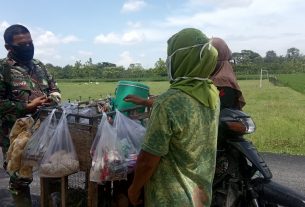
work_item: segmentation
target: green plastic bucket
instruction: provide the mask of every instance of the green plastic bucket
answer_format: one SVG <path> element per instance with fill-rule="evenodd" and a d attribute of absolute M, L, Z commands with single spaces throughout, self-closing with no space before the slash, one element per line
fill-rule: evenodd
<path fill-rule="evenodd" d="M 136 106 L 136 104 L 129 102 L 125 102 L 124 99 L 127 95 L 136 95 L 142 98 L 147 99 L 149 95 L 149 87 L 146 85 L 138 82 L 128 81 L 119 81 L 116 88 L 115 95 L 114 108 L 120 110 L 122 110 L 134 107 Z"/>

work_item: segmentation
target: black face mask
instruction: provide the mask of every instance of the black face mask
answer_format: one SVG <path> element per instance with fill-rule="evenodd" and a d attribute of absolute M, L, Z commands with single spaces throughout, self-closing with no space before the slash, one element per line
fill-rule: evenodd
<path fill-rule="evenodd" d="M 10 45 L 12 49 L 11 54 L 13 59 L 15 59 L 17 61 L 26 62 L 32 60 L 34 55 L 34 45 L 31 43 L 27 44 L 19 45 Z"/>

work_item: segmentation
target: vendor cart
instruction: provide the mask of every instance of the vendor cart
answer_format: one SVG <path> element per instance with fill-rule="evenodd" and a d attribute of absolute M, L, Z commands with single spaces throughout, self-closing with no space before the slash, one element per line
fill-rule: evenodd
<path fill-rule="evenodd" d="M 98 114 L 93 116 L 88 116 L 76 113 L 67 115 L 69 121 L 69 129 L 79 161 L 82 178 L 83 185 L 82 189 L 84 193 L 79 195 L 86 196 L 85 202 L 77 206 L 82 206 L 95 207 L 100 206 L 99 203 L 103 199 L 98 191 L 105 188 L 99 188 L 99 184 L 89 181 L 89 174 L 91 166 L 91 157 L 90 152 L 91 146 L 96 134 L 98 126 L 102 116 L 102 114 Z M 64 207 L 72 205 L 68 204 L 71 198 L 78 195 L 74 193 L 68 193 L 71 189 L 73 192 L 73 181 L 69 179 L 74 175 L 69 175 L 61 178 L 40 178 L 41 200 L 41 206 L 44 207 L 50 206 L 50 203 L 54 202 L 54 198 L 52 198 L 53 193 L 60 191 L 60 206 Z M 132 108 L 120 111 L 128 115 L 133 119 L 144 121 L 148 118 L 149 112 L 143 112 L 143 106 L 138 106 Z M 39 117 L 42 120 L 51 112 L 52 108 L 44 108 L 40 110 Z M 58 118 L 60 117 L 62 112 L 59 108 L 55 113 Z M 105 113 L 109 116 L 115 115 L 115 111 Z M 113 187 L 113 183 L 109 184 Z"/>

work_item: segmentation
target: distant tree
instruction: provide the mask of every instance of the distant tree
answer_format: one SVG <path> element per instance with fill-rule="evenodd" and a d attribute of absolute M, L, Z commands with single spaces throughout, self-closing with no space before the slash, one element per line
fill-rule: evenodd
<path fill-rule="evenodd" d="M 115 64 L 108 62 L 98 62 L 97 64 L 93 64 L 92 67 L 93 67 L 92 76 L 96 78 L 103 78 L 104 76 L 104 72 L 106 68 L 115 68 L 117 67 L 116 64 Z"/>
<path fill-rule="evenodd" d="M 120 78 L 124 78 L 124 68 L 122 67 L 108 67 L 104 69 L 103 74 L 103 78 L 107 78 L 105 79 L 109 78 L 111 79 Z"/>
<path fill-rule="evenodd" d="M 56 78 L 60 78 L 61 67 L 52 65 L 53 64 L 48 63 L 45 65 L 48 70 L 53 77 Z"/>
<path fill-rule="evenodd" d="M 145 71 L 141 63 L 132 63 L 132 65 L 131 63 L 125 72 L 126 77 L 132 78 L 136 78 L 143 77 L 145 72 Z"/>
<path fill-rule="evenodd" d="M 257 68 L 261 68 L 262 60 L 263 60 L 261 56 L 257 53 L 251 50 L 242 50 L 240 53 L 236 52 L 232 53 L 232 56 L 236 63 L 236 65 L 234 68 L 236 72 L 241 73 L 253 74 L 257 73 Z"/>
<path fill-rule="evenodd" d="M 143 70 L 144 69 L 141 63 L 131 63 L 128 68 L 128 70 Z"/>
<path fill-rule="evenodd" d="M 252 63 L 256 62 L 261 60 L 262 58 L 258 53 L 254 52 L 251 50 L 242 50 L 241 53 L 244 61 L 248 61 Z"/>
<path fill-rule="evenodd" d="M 67 65 L 62 69 L 61 78 L 66 79 L 70 79 L 74 77 L 73 73 L 74 69 L 74 67 L 70 65 Z"/>
<path fill-rule="evenodd" d="M 79 68 L 83 66 L 82 65 L 81 60 L 79 60 L 75 62 L 74 66 L 75 68 Z"/>
<path fill-rule="evenodd" d="M 167 69 L 166 62 L 160 58 L 159 59 L 156 63 L 155 62 L 154 68 L 153 70 L 155 74 L 162 76 L 166 76 L 167 74 Z"/>
<path fill-rule="evenodd" d="M 233 52 L 232 54 L 232 58 L 235 60 L 236 64 L 239 64 L 243 62 L 243 58 L 241 54 L 242 53 L 237 52 Z"/>
<path fill-rule="evenodd" d="M 115 80 L 124 78 L 131 79 L 135 79 L 140 78 L 138 80 L 158 78 L 164 78 L 167 74 L 166 62 L 160 58 L 154 64 L 153 68 L 144 68 L 141 63 L 131 63 L 126 70 L 123 66 L 118 67 L 114 64 L 106 61 L 94 64 L 91 57 L 86 62 L 76 61 L 74 65 L 67 65 L 64 67 L 55 66 L 49 63 L 46 66 L 52 75 L 57 79 L 83 79 L 89 81 L 99 78 L 111 79 Z M 286 73 L 305 72 L 305 56 L 301 54 L 299 49 L 292 47 L 287 50 L 287 54 L 283 56 L 281 55 L 277 55 L 274 50 L 268 50 L 264 58 L 254 51 L 245 49 L 240 52 L 231 53 L 236 62 L 234 69 L 238 74 L 258 74 L 261 68 L 269 71 L 269 73 Z"/>
<path fill-rule="evenodd" d="M 270 50 L 266 52 L 265 60 L 266 62 L 270 62 L 274 61 L 277 57 L 277 55 L 275 51 L 271 50 Z"/>
<path fill-rule="evenodd" d="M 97 67 L 101 68 L 110 67 L 116 67 L 116 64 L 108 62 L 104 62 L 100 63 L 97 63 Z"/>
<path fill-rule="evenodd" d="M 286 57 L 289 59 L 293 59 L 298 58 L 300 57 L 300 53 L 299 49 L 298 49 L 294 47 L 287 49 L 287 52 Z"/>
<path fill-rule="evenodd" d="M 87 73 L 88 81 L 89 82 L 93 81 L 91 80 L 97 78 L 93 75 L 94 73 L 95 67 L 92 61 L 92 58 L 89 58 L 84 65 L 84 71 L 86 75 Z"/>
<path fill-rule="evenodd" d="M 80 60 L 79 60 L 77 61 L 76 61 L 73 68 L 72 73 L 73 78 L 83 78 L 87 77 L 84 71 L 85 71 L 84 69 L 84 65 L 82 64 Z"/>

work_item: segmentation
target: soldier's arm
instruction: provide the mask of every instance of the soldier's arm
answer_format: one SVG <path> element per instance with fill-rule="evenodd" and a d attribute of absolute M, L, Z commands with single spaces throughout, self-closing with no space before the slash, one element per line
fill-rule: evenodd
<path fill-rule="evenodd" d="M 0 117 L 4 118 L 5 117 L 9 118 L 10 116 L 14 115 L 18 117 L 19 117 L 25 114 L 26 112 L 27 103 L 18 101 L 11 100 L 10 97 L 10 92 L 11 94 L 10 87 L 10 83 L 7 82 L 3 79 L 5 79 L 4 74 L 0 72 Z"/>
<path fill-rule="evenodd" d="M 54 102 L 58 104 L 59 103 L 61 102 L 61 97 L 62 99 L 59 88 L 57 86 L 56 82 L 52 76 L 48 71 L 46 68 L 44 68 L 47 75 L 48 84 L 49 88 L 49 98 L 54 101 Z"/>
<path fill-rule="evenodd" d="M 56 82 L 53 77 L 48 71 L 46 68 L 45 69 L 47 76 L 49 86 L 50 92 L 60 92 L 59 88 L 57 86 Z"/>
<path fill-rule="evenodd" d="M 48 80 L 49 91 L 50 93 L 55 92 L 59 92 L 60 94 L 60 91 L 58 87 L 57 86 L 56 82 L 53 77 L 49 72 L 43 63 L 38 60 L 35 59 L 35 60 L 44 72 L 46 76 L 47 82 Z"/>

